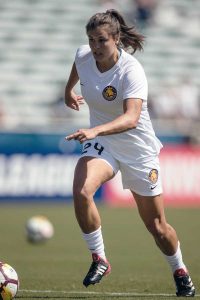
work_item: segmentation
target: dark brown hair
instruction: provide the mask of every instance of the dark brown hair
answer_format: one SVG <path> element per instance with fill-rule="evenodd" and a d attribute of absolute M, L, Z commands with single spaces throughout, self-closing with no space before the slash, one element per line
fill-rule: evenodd
<path fill-rule="evenodd" d="M 126 50 L 131 47 L 133 53 L 137 50 L 142 50 L 143 48 L 144 36 L 138 32 L 134 26 L 128 26 L 125 21 L 124 19 L 118 11 L 114 9 L 110 9 L 103 13 L 98 13 L 92 16 L 89 20 L 86 26 L 86 31 L 88 34 L 88 31 L 93 30 L 100 26 L 107 25 L 111 34 L 114 36 L 118 34 L 119 34 L 119 47 L 120 47 Z"/>

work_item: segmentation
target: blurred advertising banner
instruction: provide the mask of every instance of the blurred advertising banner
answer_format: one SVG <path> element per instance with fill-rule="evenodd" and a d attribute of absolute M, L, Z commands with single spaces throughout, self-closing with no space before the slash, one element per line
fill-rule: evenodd
<path fill-rule="evenodd" d="M 21 200 L 29 201 L 28 200 L 40 201 L 47 200 L 63 200 L 72 201 L 72 184 L 74 171 L 76 163 L 80 155 L 80 145 L 75 142 L 68 142 L 64 140 L 65 135 L 51 134 L 23 133 L 15 134 L 17 133 L 4 134 L 0 134 L 0 201 Z M 100 200 L 101 189 L 96 193 L 96 200 Z"/>
<path fill-rule="evenodd" d="M 188 146 L 174 146 L 165 145 L 161 152 L 160 157 L 161 172 L 163 185 L 164 197 L 165 202 L 166 206 L 183 207 L 190 207 L 200 206 L 200 147 Z M 117 176 L 109 182 L 105 184 L 103 192 L 103 196 L 110 205 L 126 206 L 133 205 L 134 207 L 135 203 L 129 190 L 123 190 L 121 182 L 121 177 L 119 173 Z"/>
<path fill-rule="evenodd" d="M 73 141 L 68 142 L 64 140 L 65 135 L 59 134 L 25 133 L 0 133 L 0 201 L 24 200 L 27 201 L 32 200 L 36 201 L 53 200 L 72 201 L 72 187 L 73 175 L 76 163 L 80 156 L 80 144 Z M 174 146 L 165 145 L 160 154 L 160 160 L 165 202 L 167 206 L 200 206 L 200 147 L 184 146 L 178 145 Z M 111 205 L 127 206 L 135 204 L 129 191 L 122 188 L 120 173 L 115 178 L 106 184 L 96 193 L 95 198 L 98 202 L 102 200 Z"/>
<path fill-rule="evenodd" d="M 28 155 L 19 153 L 21 154 L 13 154 L 8 156 L 0 154 L 0 198 L 20 198 L 25 197 L 38 198 L 45 197 L 49 198 L 60 197 L 72 197 L 72 181 L 75 164 L 79 156 L 75 155 L 70 155 L 48 154 L 44 155 L 38 154 L 34 154 Z"/>

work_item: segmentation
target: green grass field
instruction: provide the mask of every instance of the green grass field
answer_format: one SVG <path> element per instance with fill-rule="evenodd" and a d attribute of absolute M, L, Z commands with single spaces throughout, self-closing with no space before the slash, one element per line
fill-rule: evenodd
<path fill-rule="evenodd" d="M 82 284 L 82 280 L 88 270 L 91 261 L 91 257 L 81 236 L 80 230 L 75 220 L 72 206 L 65 204 L 37 204 L 33 205 L 23 204 L 8 205 L 0 204 L 0 235 L 1 239 L 0 248 L 0 260 L 8 263 L 16 269 L 20 279 L 20 289 L 16 298 L 21 299 L 170 299 L 175 299 L 175 288 L 170 269 L 162 255 L 155 245 L 153 239 L 143 226 L 136 209 L 128 208 L 111 208 L 103 206 L 99 207 L 102 218 L 104 238 L 106 253 L 112 265 L 112 271 L 111 275 L 103 279 L 101 284 L 86 288 Z M 200 242 L 200 209 L 166 209 L 167 221 L 176 228 L 181 244 L 185 262 L 189 269 L 196 287 L 197 298 L 200 296 L 200 278 L 199 274 Z M 25 224 L 28 218 L 36 214 L 44 214 L 53 222 L 55 229 L 55 236 L 45 244 L 34 245 L 27 242 L 25 236 Z"/>

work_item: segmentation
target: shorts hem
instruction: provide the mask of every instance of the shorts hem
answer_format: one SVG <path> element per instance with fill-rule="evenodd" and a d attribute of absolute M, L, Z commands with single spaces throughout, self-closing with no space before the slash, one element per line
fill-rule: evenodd
<path fill-rule="evenodd" d="M 85 157 L 89 157 L 96 158 L 102 160 L 108 164 L 112 169 L 115 175 L 117 174 L 118 170 L 119 169 L 114 168 L 110 162 L 104 158 L 94 155 L 89 154 L 87 155 L 86 153 L 85 155 L 81 155 L 81 157 L 79 158 Z"/>
<path fill-rule="evenodd" d="M 159 188 L 155 190 L 151 190 L 146 192 L 142 191 L 142 192 L 139 191 L 134 188 L 128 187 L 124 187 L 124 189 L 128 189 L 132 191 L 141 196 L 157 196 L 163 193 L 163 192 L 162 188 Z"/>

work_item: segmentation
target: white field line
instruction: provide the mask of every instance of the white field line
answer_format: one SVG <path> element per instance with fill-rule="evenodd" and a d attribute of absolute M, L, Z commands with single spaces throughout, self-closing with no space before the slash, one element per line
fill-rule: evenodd
<path fill-rule="evenodd" d="M 176 295 L 175 294 L 159 293 L 145 293 L 127 292 L 98 292 L 80 291 L 64 291 L 46 290 L 32 290 L 22 289 L 18 291 L 20 292 L 31 293 L 47 293 L 52 294 L 56 293 L 72 295 L 81 294 L 88 295 L 113 296 L 118 296 L 127 297 L 131 296 L 146 297 L 156 296 L 167 297 L 176 297 Z M 200 294 L 195 294 L 195 297 L 200 297 Z"/>

